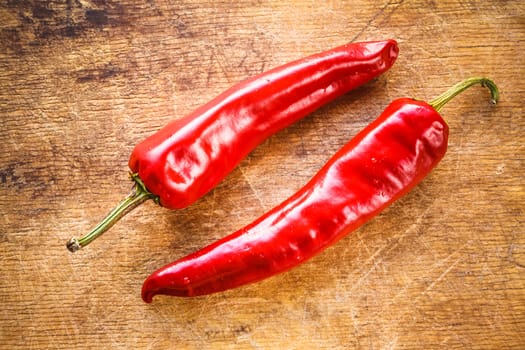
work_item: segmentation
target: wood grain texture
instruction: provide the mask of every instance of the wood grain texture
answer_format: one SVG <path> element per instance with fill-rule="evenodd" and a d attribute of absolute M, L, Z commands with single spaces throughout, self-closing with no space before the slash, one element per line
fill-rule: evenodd
<path fill-rule="evenodd" d="M 0 347 L 7 349 L 143 349 L 524 349 L 525 339 L 524 135 L 525 4 L 521 1 L 400 1 L 179 1 L 99 0 L 37 1 L 1 1 L 0 6 L 0 197 L 0 271 L 5 281 L 0 286 Z M 367 225 L 299 268 L 271 279 L 225 293 L 192 299 L 158 298 L 149 306 L 140 300 L 141 282 L 155 269 L 246 224 L 293 193 L 313 175 L 332 153 L 380 113 L 390 100 L 403 96 L 431 99 L 462 78 L 481 74 L 496 80 L 502 92 L 500 105 L 490 106 L 487 91 L 473 87 L 447 105 L 442 112 L 451 129 L 449 152 L 440 165 L 422 184 Z M 183 115 L 244 78 L 286 62 L 351 41 L 395 38 L 401 47 L 398 62 L 387 74 L 316 112 L 263 143 L 214 191 L 186 210 L 168 211 L 147 202 L 89 247 L 73 255 L 64 248 L 68 238 L 88 231 L 130 190 L 126 164 L 133 145 L 171 120 Z"/>

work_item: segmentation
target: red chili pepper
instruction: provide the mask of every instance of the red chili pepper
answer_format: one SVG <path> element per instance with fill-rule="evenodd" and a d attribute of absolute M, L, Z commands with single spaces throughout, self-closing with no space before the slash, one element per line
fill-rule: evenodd
<path fill-rule="evenodd" d="M 437 165 L 447 151 L 448 127 L 438 112 L 443 105 L 456 95 L 470 86 L 479 83 L 489 87 L 494 101 L 498 98 L 497 86 L 486 78 L 471 78 L 457 85 L 430 103 L 404 98 L 393 101 L 379 117 L 336 153 L 318 173 L 297 193 L 247 226 L 201 250 L 159 269 L 145 280 L 142 291 L 144 301 L 150 303 L 154 295 L 197 296 L 222 291 L 266 278 L 294 267 L 310 258 L 365 223 L 394 201 L 411 190 Z"/>
<path fill-rule="evenodd" d="M 234 169 L 243 158 L 265 139 L 327 103 L 376 77 L 390 68 L 397 57 L 398 51 L 397 43 L 393 40 L 372 42 L 351 43 L 282 66 L 261 74 L 236 85 L 192 113 L 171 123 L 136 146 L 131 155 L 129 164 L 136 186 L 135 191 L 116 207 L 97 227 L 80 239 L 72 238 L 66 246 L 73 252 L 88 244 L 104 232 L 129 211 L 146 200 L 153 199 L 162 206 L 171 209 L 183 208 L 193 203 L 212 189 Z"/>

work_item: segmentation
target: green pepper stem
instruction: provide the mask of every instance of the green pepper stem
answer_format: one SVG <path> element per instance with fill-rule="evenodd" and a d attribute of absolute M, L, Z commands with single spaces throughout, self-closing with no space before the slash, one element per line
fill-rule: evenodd
<path fill-rule="evenodd" d="M 147 200 L 152 199 L 158 203 L 158 197 L 148 191 L 143 183 L 137 174 L 131 174 L 131 178 L 135 183 L 134 190 L 109 213 L 98 225 L 89 232 L 80 238 L 71 238 L 66 245 L 69 251 L 74 252 L 87 245 L 105 232 L 111 227 L 120 219 L 135 208 Z"/>
<path fill-rule="evenodd" d="M 473 77 L 465 80 L 453 86 L 444 93 L 439 96 L 433 100 L 428 103 L 437 111 L 441 111 L 439 110 L 448 102 L 457 95 L 470 87 L 474 85 L 479 84 L 489 89 L 491 94 L 491 103 L 496 104 L 499 98 L 499 92 L 497 87 L 495 83 L 491 80 L 487 78 L 481 77 Z"/>

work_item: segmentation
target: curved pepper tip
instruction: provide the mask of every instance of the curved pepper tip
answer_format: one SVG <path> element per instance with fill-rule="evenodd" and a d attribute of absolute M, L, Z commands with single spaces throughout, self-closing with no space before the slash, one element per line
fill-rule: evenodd
<path fill-rule="evenodd" d="M 390 51 L 390 55 L 392 58 L 392 60 L 391 65 L 395 61 L 399 54 L 399 49 L 397 41 L 393 39 L 389 39 L 388 41 L 391 45 Z"/>
<path fill-rule="evenodd" d="M 157 291 L 158 289 L 155 282 L 149 277 L 144 281 L 141 293 L 142 298 L 145 303 L 151 303 L 153 299 L 154 296 L 158 294 Z"/>
<path fill-rule="evenodd" d="M 388 65 L 387 69 L 391 67 L 397 59 L 397 58 L 399 54 L 399 49 L 397 41 L 396 41 L 392 39 L 387 40 L 387 41 L 390 46 L 390 52 L 386 55 L 386 59 L 389 59 Z"/>
<path fill-rule="evenodd" d="M 143 291 L 142 296 L 142 298 L 144 302 L 149 304 L 150 303 L 152 302 L 153 297 L 155 294 L 150 292 L 144 293 Z"/>
<path fill-rule="evenodd" d="M 141 295 L 144 302 L 150 304 L 148 303 L 152 303 L 153 298 L 156 294 L 156 292 L 150 291 L 145 291 L 143 288 Z"/>
<path fill-rule="evenodd" d="M 370 50 L 371 54 L 373 52 L 378 54 L 381 58 L 382 62 L 381 68 L 383 73 L 384 72 L 393 66 L 398 57 L 399 53 L 399 49 L 397 41 L 393 39 L 387 39 L 385 40 L 369 42 L 364 42 L 367 46 L 367 50 Z"/>

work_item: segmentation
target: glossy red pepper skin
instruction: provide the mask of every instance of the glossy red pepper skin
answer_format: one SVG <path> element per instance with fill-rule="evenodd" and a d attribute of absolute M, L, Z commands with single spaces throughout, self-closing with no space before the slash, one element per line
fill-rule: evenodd
<path fill-rule="evenodd" d="M 142 295 L 144 301 L 151 302 L 154 295 L 161 294 L 177 296 L 197 296 L 222 291 L 266 278 L 294 267 L 310 258 L 359 227 L 418 184 L 441 160 L 447 149 L 448 127 L 437 111 L 425 102 L 405 98 L 393 101 L 379 117 L 336 153 L 318 173 L 297 193 L 247 226 L 203 249 L 161 268 L 148 277 L 143 286 Z"/>
<path fill-rule="evenodd" d="M 327 103 L 376 77 L 390 68 L 397 57 L 398 51 L 397 43 L 393 40 L 373 42 L 352 43 L 281 66 L 238 84 L 187 116 L 174 121 L 136 146 L 130 156 L 129 167 L 133 173 L 137 173 L 148 191 L 157 196 L 161 205 L 170 209 L 184 208 L 199 199 L 213 188 L 233 170 L 243 158 L 265 139 Z"/>

